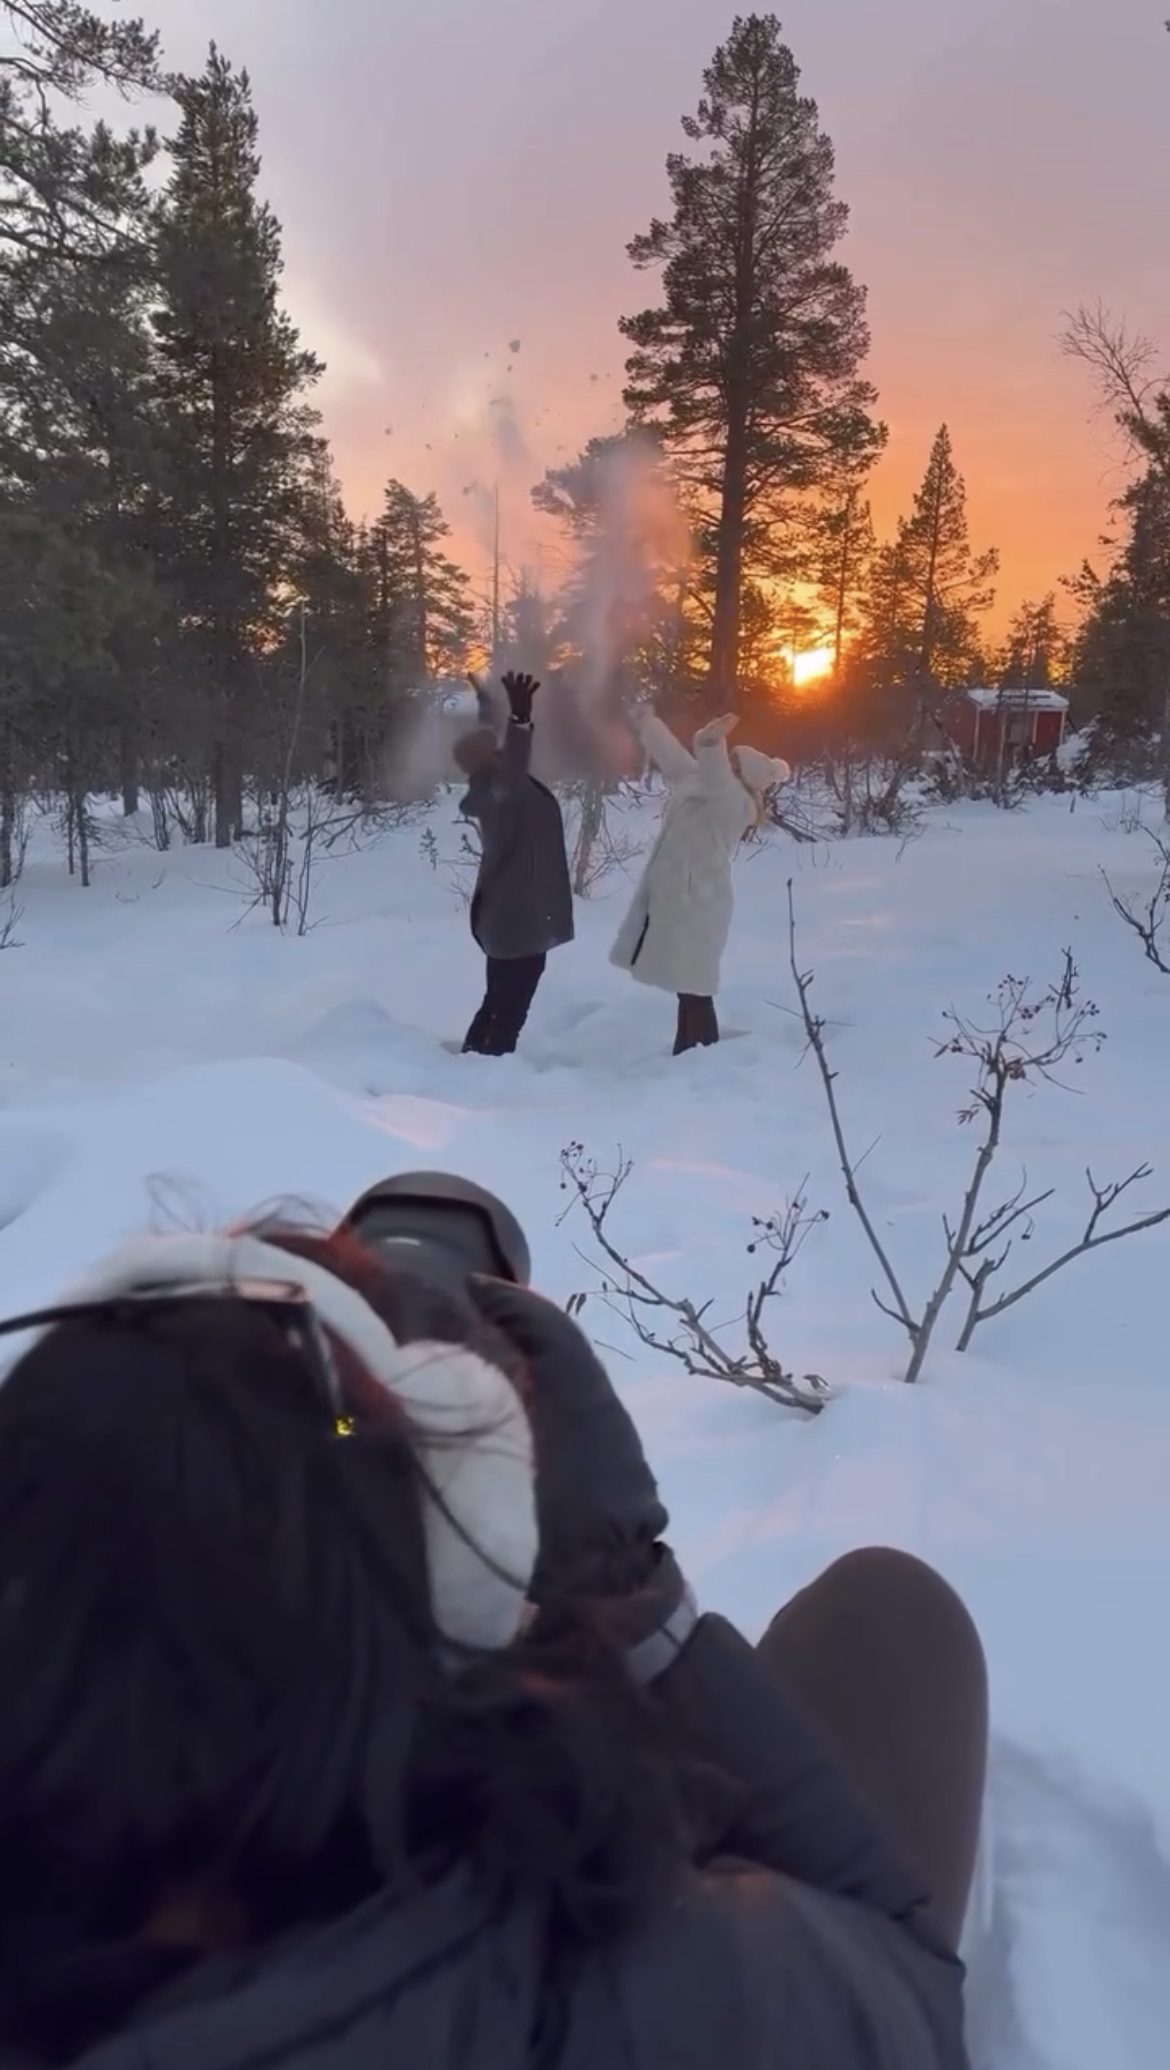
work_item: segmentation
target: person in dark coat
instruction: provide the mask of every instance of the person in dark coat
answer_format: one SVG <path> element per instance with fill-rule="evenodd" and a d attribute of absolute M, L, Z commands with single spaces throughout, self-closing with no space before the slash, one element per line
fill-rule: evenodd
<path fill-rule="evenodd" d="M 492 726 L 484 723 L 455 743 L 455 759 L 470 781 L 460 811 L 479 828 L 481 859 L 470 911 L 472 934 L 487 959 L 485 995 L 464 1039 L 463 1052 L 496 1056 L 514 1053 L 552 949 L 570 943 L 574 936 L 573 902 L 562 815 L 554 794 L 531 774 L 533 700 L 540 686 L 530 675 L 508 673 L 502 679 L 510 714 L 501 745 Z M 475 681 L 482 719 L 491 713 L 486 691 Z"/>
<path fill-rule="evenodd" d="M 259 2063 L 295 2070 L 617 2070 L 968 2070 L 955 1936 L 968 1791 L 948 1672 L 978 1692 L 966 1615 L 939 1579 L 900 1556 L 870 1591 L 840 1579 L 787 1642 L 757 1650 L 675 1597 L 656 1490 L 609 1386 L 575 1326 L 526 1289 L 476 1276 L 462 1296 L 438 1292 L 346 1240 L 267 1228 L 263 1233 L 145 1238 L 104 1263 L 54 1309 L 3 1326 L 33 1337 L 0 1393 L 0 2070 L 244 2070 Z M 931 1745 L 950 1788 L 946 1825 L 901 1833 L 883 1778 Z M 915 1681 L 881 1687 L 902 1618 Z M 836 1742 L 814 1684 L 836 1649 Z M 615 1452 L 612 1483 L 591 1446 L 605 1433 Z M 850 1773 L 854 1749 L 869 1734 L 869 1778 Z"/>

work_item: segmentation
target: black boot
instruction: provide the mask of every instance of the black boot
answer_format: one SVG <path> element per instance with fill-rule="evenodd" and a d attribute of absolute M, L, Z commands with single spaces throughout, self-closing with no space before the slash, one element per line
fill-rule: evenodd
<path fill-rule="evenodd" d="M 678 1056 L 696 1047 L 713 1045 L 719 1042 L 719 1028 L 714 1000 L 710 997 L 695 995 L 679 995 L 678 1002 L 677 1030 L 673 1054 Z"/>

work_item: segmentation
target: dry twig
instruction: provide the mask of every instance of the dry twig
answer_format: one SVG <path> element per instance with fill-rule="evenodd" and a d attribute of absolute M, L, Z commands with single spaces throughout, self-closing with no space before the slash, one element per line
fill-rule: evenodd
<path fill-rule="evenodd" d="M 1001 1146 L 1008 1089 L 1015 1084 L 1060 1081 L 1061 1066 L 1078 1064 L 1104 1042 L 1094 1003 L 1083 998 L 1071 952 L 1065 951 L 1059 979 L 1039 994 L 1028 979 L 1006 976 L 993 996 L 994 1016 L 988 1025 L 977 1024 L 952 1009 L 944 1016 L 951 1030 L 936 1046 L 936 1056 L 962 1059 L 975 1067 L 975 1083 L 958 1119 L 966 1125 L 983 1117 L 980 1139 L 957 1219 L 944 1218 L 945 1256 L 935 1287 L 919 1311 L 912 1310 L 899 1276 L 866 1208 L 846 1139 L 825 1042 L 825 1021 L 812 1011 L 812 975 L 801 970 L 798 959 L 793 885 L 788 883 L 790 963 L 808 1044 L 819 1070 L 846 1192 L 881 1270 L 890 1298 L 873 1293 L 876 1304 L 905 1330 L 912 1349 L 904 1379 L 918 1381 L 941 1314 L 958 1280 L 965 1282 L 971 1296 L 956 1349 L 966 1351 L 979 1324 L 1004 1313 L 1074 1260 L 1105 1244 L 1170 1221 L 1170 1208 L 1159 1210 L 1105 1232 L 1100 1223 L 1123 1193 L 1152 1174 L 1143 1164 L 1125 1178 L 1100 1188 L 1089 1174 L 1094 1206 L 1081 1239 L 1015 1288 L 988 1302 L 984 1298 L 989 1283 L 1004 1267 L 1015 1242 L 1032 1240 L 1034 1211 L 1053 1197 L 1054 1188 L 1029 1196 L 1027 1175 L 1013 1195 L 987 1213 L 981 1212 L 985 1183 Z"/>
<path fill-rule="evenodd" d="M 1163 932 L 1170 914 L 1170 842 L 1151 831 L 1150 836 L 1158 855 L 1158 875 L 1152 891 L 1144 906 L 1139 907 L 1135 900 L 1124 898 L 1115 892 L 1107 873 L 1102 874 L 1113 908 L 1123 922 L 1139 939 L 1146 957 L 1160 972 L 1170 976 L 1170 938 L 1163 940 Z"/>
<path fill-rule="evenodd" d="M 784 1277 L 813 1227 L 828 1219 L 824 1210 L 809 1213 L 802 1188 L 778 1216 L 754 1219 L 748 1254 L 772 1253 L 772 1264 L 748 1297 L 741 1321 L 746 1337 L 746 1351 L 735 1354 L 721 1340 L 720 1332 L 728 1327 L 708 1321 L 713 1303 L 669 1296 L 625 1256 L 608 1232 L 608 1217 L 634 1166 L 619 1152 L 615 1170 L 604 1173 L 578 1142 L 569 1144 L 561 1153 L 562 1188 L 574 1194 L 566 1213 L 579 1206 L 584 1212 L 603 1259 L 602 1297 L 610 1308 L 623 1316 L 646 1347 L 679 1361 L 693 1376 L 711 1378 L 761 1394 L 780 1405 L 816 1414 L 824 1407 L 830 1391 L 821 1376 L 807 1373 L 800 1382 L 785 1368 L 768 1343 L 765 1321 L 767 1306 L 781 1294 Z M 576 1293 L 568 1304 L 570 1315 L 579 1316 L 588 1296 Z M 661 1327 L 650 1318 L 663 1317 Z"/>

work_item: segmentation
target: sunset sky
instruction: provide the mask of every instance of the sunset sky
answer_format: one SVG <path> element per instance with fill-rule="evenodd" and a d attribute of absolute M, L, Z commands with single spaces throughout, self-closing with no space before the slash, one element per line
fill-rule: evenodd
<path fill-rule="evenodd" d="M 556 542 L 527 506 L 530 482 L 618 419 L 622 353 L 616 318 L 652 299 L 652 281 L 629 268 L 624 246 L 668 200 L 663 163 L 735 10 L 726 0 L 332 0 L 328 7 L 260 0 L 142 0 L 176 65 L 198 68 L 210 37 L 252 73 L 265 161 L 264 191 L 284 223 L 288 302 L 308 341 L 331 365 L 320 395 L 352 512 L 372 512 L 388 474 L 438 493 L 472 560 L 487 546 L 486 485 L 501 473 L 508 560 L 557 567 Z M 938 424 L 947 420 L 969 488 L 973 544 L 1002 549 L 1001 609 L 1044 592 L 1093 548 L 1121 474 L 1106 427 L 1092 421 L 1088 379 L 1056 350 L 1062 310 L 1099 298 L 1170 345 L 1170 45 L 1158 0 L 790 0 L 782 26 L 837 149 L 839 190 L 853 213 L 845 256 L 870 293 L 874 376 L 892 438 L 874 492 L 881 527 L 907 506 Z"/>

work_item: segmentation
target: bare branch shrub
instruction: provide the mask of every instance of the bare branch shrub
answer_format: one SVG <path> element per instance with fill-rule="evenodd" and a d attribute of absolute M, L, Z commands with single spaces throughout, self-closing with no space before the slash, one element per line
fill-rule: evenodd
<path fill-rule="evenodd" d="M 332 808 L 320 823 L 319 845 L 322 855 L 354 854 L 362 852 L 392 831 L 416 825 L 428 819 L 432 806 L 429 800 L 382 800 L 374 802 L 345 800 L 334 797 Z"/>
<path fill-rule="evenodd" d="M 24 909 L 16 900 L 13 894 L 9 893 L 4 899 L 0 900 L 0 952 L 9 949 L 16 949 L 24 945 L 17 931 L 22 920 Z"/>
<path fill-rule="evenodd" d="M 612 795 L 602 783 L 591 779 L 567 786 L 564 794 L 570 803 L 567 845 L 572 853 L 571 876 L 574 896 L 588 899 L 614 872 L 627 871 L 640 855 L 642 844 L 624 830 L 612 827 L 609 809 Z"/>
<path fill-rule="evenodd" d="M 835 804 L 838 835 L 844 838 L 877 834 L 906 836 L 921 827 L 924 811 L 921 797 L 907 788 L 918 774 L 918 755 L 908 746 L 892 757 L 860 752 L 849 742 L 838 755 L 827 756 L 823 765 L 826 782 Z"/>
<path fill-rule="evenodd" d="M 1021 1238 L 1028 1241 L 1032 1233 L 1031 1210 L 1052 1197 L 1053 1188 L 1025 1202 L 1026 1180 L 1014 1199 L 993 1212 L 973 1234 L 959 1265 L 971 1297 L 956 1349 L 966 1351 L 979 1324 L 1003 1314 L 1078 1257 L 1122 1238 L 1157 1227 L 1170 1220 L 1170 1208 L 1159 1209 L 1108 1230 L 1099 1226 L 1121 1196 L 1133 1186 L 1152 1178 L 1152 1167 L 1142 1163 L 1122 1179 L 1100 1186 L 1089 1168 L 1085 1172 L 1093 1204 L 1080 1239 L 1008 1292 L 984 1304 L 983 1295 L 988 1283 L 1006 1261 L 1011 1248 L 1010 1228 L 1022 1223 Z"/>
<path fill-rule="evenodd" d="M 573 1195 L 564 1215 L 578 1208 L 585 1214 L 602 1260 L 585 1260 L 602 1274 L 601 1292 L 604 1303 L 626 1320 L 645 1347 L 680 1362 L 688 1373 L 759 1393 L 777 1404 L 817 1415 L 830 1394 L 821 1376 L 807 1373 L 799 1382 L 771 1348 L 766 1331 L 766 1311 L 782 1292 L 784 1278 L 812 1229 L 827 1219 L 825 1211 L 809 1212 L 802 1188 L 778 1216 L 753 1219 L 753 1236 L 747 1247 L 749 1256 L 768 1253 L 772 1263 L 747 1297 L 744 1313 L 737 1319 L 746 1340 L 740 1351 L 730 1351 L 721 1338 L 732 1323 L 710 1323 L 711 1303 L 667 1294 L 624 1254 L 607 1230 L 609 1216 L 634 1166 L 619 1150 L 616 1169 L 605 1173 L 575 1141 L 561 1151 L 562 1187 Z M 569 1313 L 579 1316 L 589 1295 L 582 1293 L 570 1297 Z"/>
<path fill-rule="evenodd" d="M 1099 300 L 1094 306 L 1082 306 L 1065 317 L 1060 342 L 1063 355 L 1084 365 L 1094 381 L 1101 411 L 1110 414 L 1131 455 L 1151 461 L 1165 476 L 1169 460 L 1159 421 L 1159 405 L 1167 384 L 1157 344 L 1145 334 L 1131 332 L 1123 319 L 1118 318 Z"/>
<path fill-rule="evenodd" d="M 1146 959 L 1164 974 L 1170 976 L 1170 933 L 1166 932 L 1170 909 L 1170 841 L 1147 829 L 1156 854 L 1156 878 L 1148 899 L 1142 905 L 1132 898 L 1125 898 L 1116 893 L 1106 872 L 1101 871 L 1114 911 L 1141 943 Z"/>
<path fill-rule="evenodd" d="M 993 1018 L 983 1027 L 951 1009 L 944 1016 L 951 1032 L 936 1043 L 936 1056 L 959 1059 L 974 1067 L 974 1084 L 958 1118 L 963 1125 L 982 1122 L 971 1173 L 957 1217 L 943 1219 L 945 1251 L 936 1286 L 920 1308 L 912 1307 L 901 1279 L 867 1209 L 858 1183 L 858 1164 L 848 1147 L 825 1041 L 826 1022 L 812 1008 L 813 977 L 798 962 L 794 891 L 788 884 L 790 964 L 808 1045 L 819 1071 L 847 1197 L 858 1218 L 885 1282 L 886 1297 L 874 1291 L 875 1304 L 904 1329 L 912 1349 L 904 1380 L 919 1380 L 941 1314 L 958 1281 L 967 1284 L 971 1297 L 956 1348 L 965 1352 L 979 1324 L 1002 1314 L 1074 1260 L 1109 1242 L 1152 1228 L 1170 1219 L 1169 1207 L 1104 1231 L 1100 1223 L 1124 1192 L 1152 1175 L 1145 1165 L 1101 1189 L 1089 1174 L 1094 1206 L 1081 1239 L 997 1300 L 983 1300 L 990 1280 L 1004 1268 L 1016 1240 L 1032 1239 L 1032 1212 L 1052 1197 L 1053 1188 L 1028 1199 L 1027 1177 L 1010 1197 L 988 1212 L 981 1211 L 986 1182 L 1001 1145 L 1008 1091 L 1013 1085 L 1061 1082 L 1057 1072 L 1099 1049 L 1106 1037 L 1096 1026 L 1098 1008 L 1083 997 L 1071 952 L 1065 951 L 1059 979 L 1038 991 L 1030 979 L 1006 976 L 992 997 Z"/>
<path fill-rule="evenodd" d="M 412 823 L 426 807 L 421 802 L 377 803 L 364 797 L 358 802 L 323 787 L 317 776 L 327 730 L 318 701 L 309 698 L 315 658 L 309 654 L 307 612 L 301 608 L 297 637 L 297 670 L 292 698 L 287 707 L 278 701 L 268 756 L 258 754 L 266 773 L 256 778 L 255 831 L 235 846 L 255 888 L 248 910 L 263 905 L 278 930 L 306 935 L 321 860 L 360 849 L 392 826 Z"/>
<path fill-rule="evenodd" d="M 1100 823 L 1107 832 L 1130 834 L 1149 831 L 1145 814 L 1147 795 L 1140 789 L 1124 791 L 1119 804 L 1100 815 Z"/>
<path fill-rule="evenodd" d="M 420 838 L 419 852 L 436 875 L 442 874 L 443 880 L 465 910 L 470 908 L 480 861 L 480 849 L 476 837 L 469 822 L 461 828 L 459 853 L 453 857 L 443 854 L 433 828 L 428 827 Z"/>

